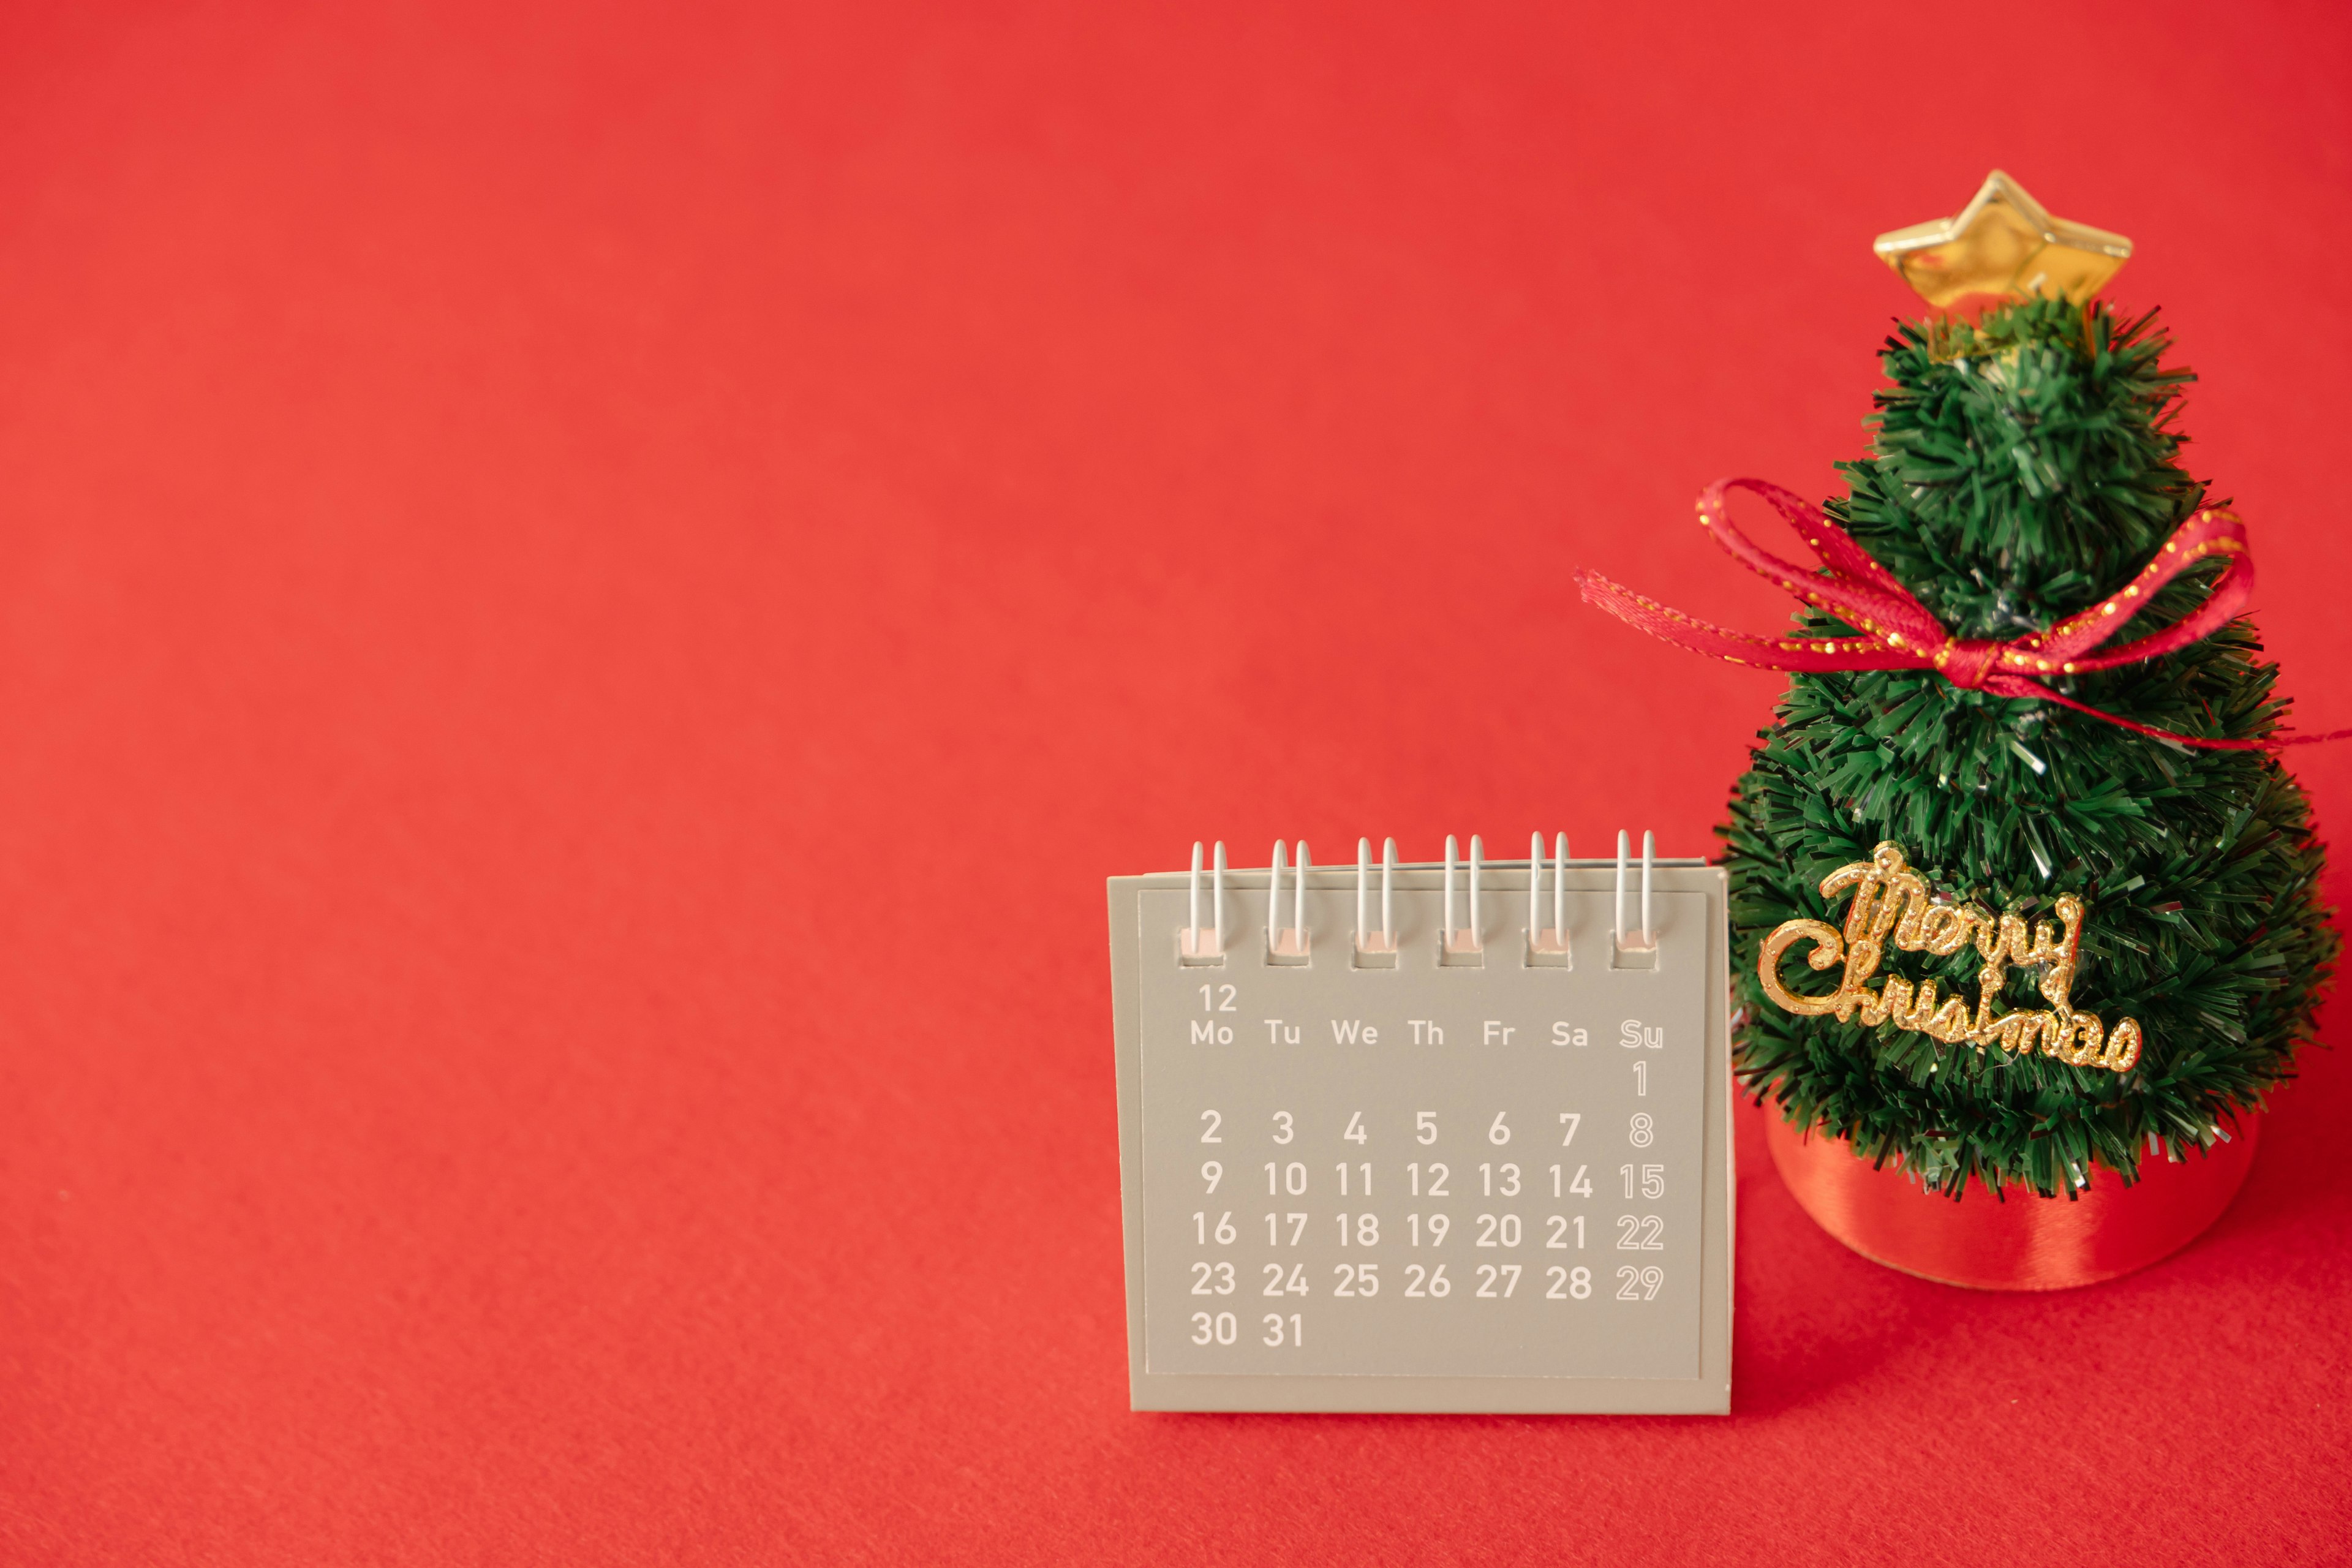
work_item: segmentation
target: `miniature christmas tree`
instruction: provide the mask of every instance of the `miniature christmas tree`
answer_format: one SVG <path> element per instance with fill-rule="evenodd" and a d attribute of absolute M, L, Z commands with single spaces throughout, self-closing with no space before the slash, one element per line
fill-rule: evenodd
<path fill-rule="evenodd" d="M 1980 312 L 1906 322 L 1885 346 L 1872 455 L 1842 466 L 1849 494 L 1796 520 L 1833 569 L 1782 581 L 1813 603 L 1790 639 L 1718 634 L 1596 579 L 1587 593 L 1637 625 L 1706 650 L 1798 671 L 1737 789 L 1724 835 L 1731 882 L 1732 970 L 1743 1004 L 1735 1059 L 1743 1084 L 1802 1128 L 1820 1128 L 1957 1197 L 1969 1183 L 2069 1193 L 2103 1164 L 2132 1179 L 2143 1159 L 2193 1157 L 2290 1072 L 2336 949 L 2317 889 L 2323 861 L 2303 792 L 2266 744 L 2284 713 L 2252 626 L 2213 597 L 2230 573 L 2249 571 L 2239 525 L 2179 464 L 2174 417 L 2189 373 L 2164 363 L 2171 343 L 2151 312 L 2126 321 L 2092 297 L 2129 251 L 2118 237 L 2056 222 L 1998 174 L 1959 219 L 1886 237 L 1879 247 L 1934 305 L 1994 298 Z M 2094 639 L 2109 654 L 2172 626 L 2181 646 L 2147 657 L 2074 658 L 2035 642 Z M 1882 601 L 1933 616 L 1905 635 L 1853 607 Z M 1884 573 L 1842 557 L 1842 530 Z M 1830 992 L 1819 972 L 1843 960 L 1847 977 Z M 1727 537 L 1742 559 L 1784 564 Z"/>

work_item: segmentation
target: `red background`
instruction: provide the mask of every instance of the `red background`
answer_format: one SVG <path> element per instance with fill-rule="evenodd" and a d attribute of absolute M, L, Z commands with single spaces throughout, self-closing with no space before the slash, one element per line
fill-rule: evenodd
<path fill-rule="evenodd" d="M 2337 5 L 2075 3 L 1977 17 L 1910 6 L 1138 7 L 172 7 L 0 21 L 0 1554 L 12 1563 L 1651 1561 L 2320 1561 L 2345 1551 L 2350 1073 L 2314 1051 L 2235 1209 L 2198 1246 L 2140 1279 L 2047 1300 L 1963 1294 L 1848 1256 L 1792 1208 L 1742 1115 L 1735 1412 L 1728 1419 L 1214 1418 L 1128 1412 L 1102 877 L 1177 866 L 1199 836 L 1258 864 L 1278 833 L 1340 859 L 1365 833 L 1432 855 L 1444 834 L 1564 828 L 1588 851 L 1624 824 L 1698 852 L 1778 681 L 1653 646 L 1571 602 L 1580 564 L 1755 627 L 1786 613 L 1687 521 L 1703 481 L 1754 472 L 1823 495 L 1861 444 L 1878 338 L 1909 298 L 1867 251 L 1874 232 L 1953 211 L 1999 163 L 2057 210 L 2138 241 L 2116 298 L 2166 306 L 2196 368 L 2193 458 L 2256 527 L 2262 624 L 2313 724 L 2352 722 L 2344 469 L 2352 232 L 2352 27 Z M 2352 745 L 2297 759 L 2328 826 L 2347 821 Z"/>

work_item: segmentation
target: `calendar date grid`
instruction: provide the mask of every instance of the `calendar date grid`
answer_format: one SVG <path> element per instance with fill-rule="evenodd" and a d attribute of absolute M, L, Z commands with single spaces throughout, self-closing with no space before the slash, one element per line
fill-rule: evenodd
<path fill-rule="evenodd" d="M 1410 1139 L 1430 1156 L 1390 1163 L 1386 1178 L 1375 1177 L 1381 1162 L 1341 1157 L 1313 1172 L 1294 1111 L 1267 1112 L 1262 1142 L 1275 1155 L 1259 1163 L 1257 1180 L 1235 1179 L 1244 1142 L 1222 1109 L 1200 1112 L 1202 1205 L 1191 1216 L 1198 1256 L 1191 1262 L 1192 1297 L 1370 1301 L 1390 1289 L 1406 1300 L 1440 1303 L 1459 1295 L 1465 1301 L 1513 1300 L 1525 1281 L 1551 1301 L 1585 1301 L 1595 1295 L 1595 1268 L 1613 1273 L 1616 1300 L 1654 1301 L 1666 1279 L 1657 1264 L 1601 1256 L 1665 1251 L 1665 1215 L 1599 1207 L 1592 1159 L 1574 1157 L 1586 1118 L 1578 1110 L 1557 1111 L 1558 1157 L 1538 1162 L 1489 1157 L 1461 1164 L 1433 1157 L 1444 1134 L 1435 1110 L 1415 1113 Z M 1620 1131 L 1626 1155 L 1612 1174 L 1626 1205 L 1666 1197 L 1666 1163 L 1641 1157 L 1655 1142 L 1654 1117 L 1633 1110 Z M 1318 1223 L 1337 1247 L 1360 1256 L 1333 1263 L 1319 1287 L 1296 1255 Z M 1235 1344 L 1240 1314 L 1204 1308 L 1192 1314 L 1193 1344 Z M 1261 1313 L 1264 1345 L 1303 1349 L 1307 1314 L 1295 1310 Z M 1483 1132 L 1493 1154 L 1507 1150 L 1519 1135 L 1508 1110 L 1497 1110 Z M 1335 1135 L 1340 1148 L 1371 1140 L 1364 1110 L 1357 1110 Z M 1649 1063 L 1630 1063 L 1637 1094 L 1646 1094 Z M 1407 1203 L 1403 1211 L 1373 1204 L 1382 1193 Z M 1582 1154 L 1600 1154 L 1599 1141 L 1588 1135 Z M 1286 1206 L 1320 1200 L 1353 1207 Z M 1613 1245 L 1595 1236 L 1613 1224 Z"/>

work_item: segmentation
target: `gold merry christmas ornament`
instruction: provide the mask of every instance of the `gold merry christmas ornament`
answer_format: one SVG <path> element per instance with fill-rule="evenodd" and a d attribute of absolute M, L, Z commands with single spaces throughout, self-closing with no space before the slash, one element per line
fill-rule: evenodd
<path fill-rule="evenodd" d="M 1881 842 L 1869 860 L 1844 865 L 1824 878 L 1819 888 L 1825 900 L 1853 893 L 1843 930 L 1810 919 L 1791 919 L 1776 928 L 1763 944 L 1757 971 L 1766 994 L 1785 1011 L 1801 1016 L 1833 1016 L 1874 1026 L 1888 1021 L 1946 1043 L 1968 1042 L 1980 1051 L 1992 1045 L 2013 1056 L 2039 1053 L 2074 1065 L 2127 1072 L 2141 1054 L 2142 1032 L 2137 1019 L 2124 1017 L 2110 1033 L 2098 1016 L 2074 1009 L 2070 997 L 2086 905 L 2071 892 L 2056 899 L 2057 924 L 2037 921 L 2031 930 L 2018 914 L 1993 915 L 1977 905 L 1937 900 L 1895 843 Z M 1937 981 L 1887 976 L 1879 989 L 1868 989 L 1890 939 L 1896 949 L 1948 956 L 1972 943 L 1983 959 L 1974 1012 L 1957 995 L 1937 1003 Z M 1815 995 L 1790 993 L 1779 973 L 1782 956 L 1800 940 L 1814 944 L 1806 962 L 1816 972 L 1844 964 L 1837 990 Z M 2038 988 L 2049 1007 L 1997 1014 L 1993 1009 L 2012 965 L 2039 969 Z"/>
<path fill-rule="evenodd" d="M 2019 298 L 2062 297 L 2081 304 L 2102 288 L 2131 256 L 2131 241 L 2121 236 L 2054 217 L 2003 173 L 1996 169 L 1958 216 L 1882 234 L 1873 249 L 1931 305 L 1943 309 L 1970 295 Z"/>

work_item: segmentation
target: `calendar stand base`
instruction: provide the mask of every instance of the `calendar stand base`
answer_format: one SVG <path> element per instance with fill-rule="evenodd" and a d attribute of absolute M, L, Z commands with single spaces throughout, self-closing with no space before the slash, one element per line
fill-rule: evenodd
<path fill-rule="evenodd" d="M 2140 1179 L 2127 1188 L 2111 1170 L 2095 1169 L 2090 1185 L 2075 1199 L 2009 1194 L 2002 1200 L 1974 1187 L 1959 1201 L 1924 1193 L 1893 1162 L 1882 1169 L 1855 1155 L 1844 1139 L 1799 1131 L 1768 1106 L 1766 1140 L 1783 1181 L 1806 1212 L 1838 1241 L 1875 1262 L 1929 1280 L 1979 1289 L 2052 1290 L 2100 1283 L 2151 1265 L 2187 1245 L 2212 1224 L 2232 1201 L 2250 1170 L 2261 1132 L 2258 1113 L 2231 1124 L 2231 1140 L 2178 1163 L 2157 1158 L 2142 1163 Z"/>

